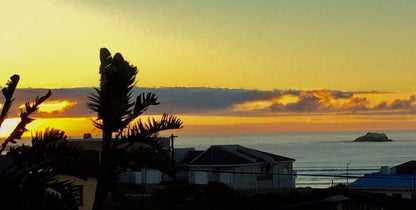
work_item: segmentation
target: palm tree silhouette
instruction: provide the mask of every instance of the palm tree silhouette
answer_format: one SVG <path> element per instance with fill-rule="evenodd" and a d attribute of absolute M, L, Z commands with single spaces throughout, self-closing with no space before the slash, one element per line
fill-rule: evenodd
<path fill-rule="evenodd" d="M 117 157 L 122 157 L 132 151 L 133 145 L 138 142 L 146 143 L 152 146 L 151 142 L 159 137 L 159 132 L 168 129 L 177 129 L 182 127 L 182 121 L 174 116 L 164 114 L 160 120 L 150 119 L 146 122 L 139 120 L 133 128 L 128 128 L 129 124 L 147 110 L 151 106 L 158 105 L 157 96 L 153 93 L 143 93 L 136 97 L 136 101 L 131 103 L 132 91 L 136 83 L 137 68 L 125 60 L 120 53 L 116 53 L 113 58 L 110 52 L 105 48 L 100 48 L 100 87 L 95 89 L 95 93 L 90 94 L 87 106 L 90 110 L 97 112 L 97 118 L 94 122 L 95 126 L 102 130 L 102 148 L 100 169 L 101 175 L 98 180 L 94 205 L 94 209 L 100 209 L 105 197 L 108 192 L 114 191 L 122 164 Z M 140 151 L 149 151 L 141 147 Z M 157 149 L 157 145 L 153 145 L 153 149 Z"/>

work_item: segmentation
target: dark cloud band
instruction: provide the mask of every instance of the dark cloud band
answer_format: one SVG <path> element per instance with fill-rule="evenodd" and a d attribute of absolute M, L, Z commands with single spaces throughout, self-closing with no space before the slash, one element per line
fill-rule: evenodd
<path fill-rule="evenodd" d="M 348 92 L 328 90 L 272 90 L 268 91 L 256 90 L 213 88 L 196 88 L 174 87 L 168 87 L 166 88 L 134 88 L 133 97 L 143 92 L 153 92 L 157 94 L 161 103 L 159 106 L 150 108 L 146 114 L 159 114 L 163 113 L 180 114 L 207 115 L 259 115 L 257 116 L 287 113 L 352 113 L 361 112 L 359 113 L 386 111 L 397 111 L 413 113 L 415 109 L 416 96 L 412 96 L 408 99 L 397 99 L 390 102 L 383 101 L 375 106 L 371 107 L 367 98 L 363 97 L 355 97 L 353 92 Z M 60 101 L 64 100 L 77 103 L 67 107 L 63 110 L 49 113 L 38 113 L 37 117 L 76 117 L 95 116 L 97 115 L 86 108 L 87 97 L 93 90 L 93 88 L 64 88 L 62 89 L 52 89 L 52 95 L 49 101 Z M 10 112 L 10 116 L 17 116 L 19 112 L 18 107 L 28 101 L 32 101 L 36 96 L 40 96 L 47 92 L 47 89 L 17 89 L 13 108 Z M 236 105 L 257 101 L 270 101 L 270 105 L 265 107 L 252 110 L 236 110 L 232 108 Z M 285 96 L 297 97 L 296 101 L 285 104 L 276 100 Z M 343 101 L 335 103 L 335 101 L 339 100 Z M 0 103 L 3 102 L 1 98 Z"/>

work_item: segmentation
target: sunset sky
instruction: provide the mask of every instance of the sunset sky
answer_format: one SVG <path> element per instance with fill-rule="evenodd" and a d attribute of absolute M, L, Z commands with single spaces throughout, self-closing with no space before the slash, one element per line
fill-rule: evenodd
<path fill-rule="evenodd" d="M 28 127 L 33 131 L 49 126 L 65 130 L 71 136 L 79 136 L 88 131 L 100 136 L 99 130 L 93 128 L 91 121 L 95 115 L 85 108 L 86 97 L 99 83 L 99 49 L 106 46 L 112 53 L 121 52 L 125 58 L 140 69 L 135 94 L 145 91 L 152 91 L 159 94 L 162 105 L 149 110 L 149 115 L 158 116 L 165 111 L 183 118 L 185 128 L 174 133 L 205 133 L 352 130 L 395 130 L 416 128 L 416 58 L 416 0 L 389 0 L 367 1 L 359 0 L 339 1 L 325 0 L 303 1 L 264 0 L 256 1 L 195 1 L 73 0 L 22 0 L 4 2 L 0 8 L 0 86 L 4 86 L 11 75 L 18 73 L 21 77 L 15 103 L 9 119 L 0 130 L 0 136 L 5 136 L 18 121 L 19 106 L 52 88 L 53 95 L 35 116 L 37 120 Z M 5 102 L 1 96 L 0 104 Z"/>

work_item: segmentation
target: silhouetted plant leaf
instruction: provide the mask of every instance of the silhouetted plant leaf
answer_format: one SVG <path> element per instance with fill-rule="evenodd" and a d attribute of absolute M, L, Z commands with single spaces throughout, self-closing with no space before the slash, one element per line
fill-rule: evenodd
<path fill-rule="evenodd" d="M 20 79 L 19 75 L 15 75 L 17 74 L 14 75 L 10 77 L 10 81 L 7 83 L 7 87 L 6 87 L 2 89 L 2 93 L 5 99 L 5 102 L 2 108 L 2 111 L 0 115 L 0 128 L 2 124 L 7 117 L 8 112 L 11 106 L 14 99 L 13 98 L 14 92 Z"/>
<path fill-rule="evenodd" d="M 51 91 L 49 90 L 44 96 L 35 98 L 34 102 L 29 103 L 29 102 L 25 103 L 25 109 L 21 111 L 20 117 L 20 121 L 12 132 L 4 142 L 3 142 L 1 150 L 0 148 L 0 153 L 4 150 L 9 142 L 14 143 L 16 143 L 15 139 L 21 139 L 22 134 L 27 131 L 26 126 L 28 124 L 34 120 L 34 119 L 30 118 L 29 116 L 38 110 L 39 105 L 45 101 L 45 100 L 51 96 Z M 18 81 L 18 77 L 13 79 L 15 80 L 13 81 Z M 2 91 L 5 92 L 10 93 L 10 89 L 6 91 Z"/>
<path fill-rule="evenodd" d="M 110 52 L 105 48 L 100 49 L 100 50 L 100 87 L 95 89 L 88 97 L 87 108 L 97 113 L 97 117 L 94 121 L 94 125 L 103 131 L 103 144 L 101 156 L 101 170 L 102 176 L 98 181 L 94 209 L 99 209 L 106 193 L 114 188 L 119 177 L 122 168 L 121 166 L 126 163 L 126 159 L 131 157 L 129 149 L 136 148 L 137 143 L 146 144 L 148 147 L 141 147 L 139 151 L 150 151 L 146 154 L 163 154 L 158 150 L 161 148 L 153 141 L 159 137 L 159 132 L 163 130 L 181 128 L 183 124 L 178 118 L 164 114 L 161 120 L 149 119 L 147 123 L 142 123 L 140 119 L 137 124 L 131 128 L 127 128 L 131 123 L 147 110 L 149 106 L 158 105 L 157 98 L 154 93 L 143 93 L 136 97 L 136 101 L 131 103 L 132 91 L 135 85 L 136 76 L 138 72 L 136 67 L 127 62 L 119 52 L 112 57 Z M 156 159 L 162 161 L 166 161 L 169 157 L 162 155 L 163 157 Z M 149 164 L 156 164 L 154 159 L 149 159 Z M 111 136 L 116 133 L 115 139 Z"/>

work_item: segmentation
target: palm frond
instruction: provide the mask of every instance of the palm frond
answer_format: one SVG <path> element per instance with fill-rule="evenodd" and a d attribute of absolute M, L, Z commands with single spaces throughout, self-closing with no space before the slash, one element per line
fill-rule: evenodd
<path fill-rule="evenodd" d="M 23 168 L 27 171 L 48 170 L 52 170 L 56 173 L 61 174 L 65 174 L 81 178 L 86 178 L 88 170 L 92 167 L 87 165 L 89 164 L 84 155 L 84 150 L 79 146 L 65 140 L 60 140 L 56 141 L 52 141 L 39 143 L 30 147 L 28 146 L 11 147 L 7 155 L 13 159 L 18 168 Z"/>
<path fill-rule="evenodd" d="M 0 115 L 0 128 L 2 124 L 7 117 L 8 112 L 11 106 L 13 101 L 14 101 L 13 96 L 18 83 L 20 79 L 19 75 L 14 75 L 10 77 L 10 81 L 7 83 L 7 87 L 6 87 L 2 89 L 2 93 L 5 99 L 5 102 L 3 106 L 2 111 Z"/>
<path fill-rule="evenodd" d="M 132 167 L 131 162 L 133 162 L 135 168 L 141 168 L 145 167 L 150 168 L 157 169 L 169 175 L 173 175 L 174 164 L 175 162 L 170 157 L 168 151 L 165 151 L 147 144 L 140 143 L 136 142 L 127 148 L 117 148 L 114 157 L 119 164 L 122 170 L 125 170 Z"/>
<path fill-rule="evenodd" d="M 179 118 L 175 117 L 177 116 L 169 115 L 165 113 L 160 120 L 156 120 L 153 118 L 148 118 L 148 120 L 146 124 L 141 121 L 138 122 L 138 126 L 140 133 L 141 133 L 149 135 L 153 133 L 158 133 L 165 130 L 176 129 L 178 129 L 182 128 L 182 122 Z"/>
<path fill-rule="evenodd" d="M 146 94 L 144 93 L 143 93 L 138 96 L 137 96 L 133 111 L 131 111 L 127 118 L 122 122 L 121 128 L 120 131 L 119 129 L 120 135 L 123 130 L 129 124 L 142 114 L 147 110 L 149 106 L 155 105 L 159 105 L 160 103 L 156 100 L 158 99 L 155 93 L 150 92 Z"/>
<path fill-rule="evenodd" d="M 34 137 L 32 137 L 32 146 L 36 146 L 35 147 L 41 144 L 46 144 L 57 141 L 62 140 L 66 140 L 67 136 L 66 137 L 65 132 L 58 129 L 52 128 L 50 130 L 49 126 L 48 128 L 46 128 L 44 132 L 40 131 L 36 131 L 36 133 Z"/>
<path fill-rule="evenodd" d="M 20 177 L 14 177 L 3 180 L 14 184 L 15 185 L 5 184 L 10 188 L 0 189 L 0 193 L 3 195 L 0 199 L 0 207 L 3 209 L 72 209 L 78 209 L 75 199 L 80 193 L 70 181 L 58 181 L 54 179 L 55 173 L 51 170 L 39 170 L 27 172 Z"/>
<path fill-rule="evenodd" d="M 146 123 L 140 119 L 131 127 L 127 130 L 127 134 L 122 136 L 122 139 L 127 139 L 132 142 L 143 141 L 148 139 L 152 140 L 159 137 L 159 132 L 166 130 L 174 129 L 178 129 L 182 128 L 182 123 L 183 123 L 180 119 L 173 115 L 163 114 L 160 120 L 156 120 L 155 118 L 148 118 Z"/>
<path fill-rule="evenodd" d="M 96 88 L 93 89 L 97 92 L 95 93 L 90 93 L 90 95 L 88 97 L 89 102 L 87 104 L 87 108 L 95 112 L 100 113 L 101 113 L 100 96 L 100 90 Z"/>

